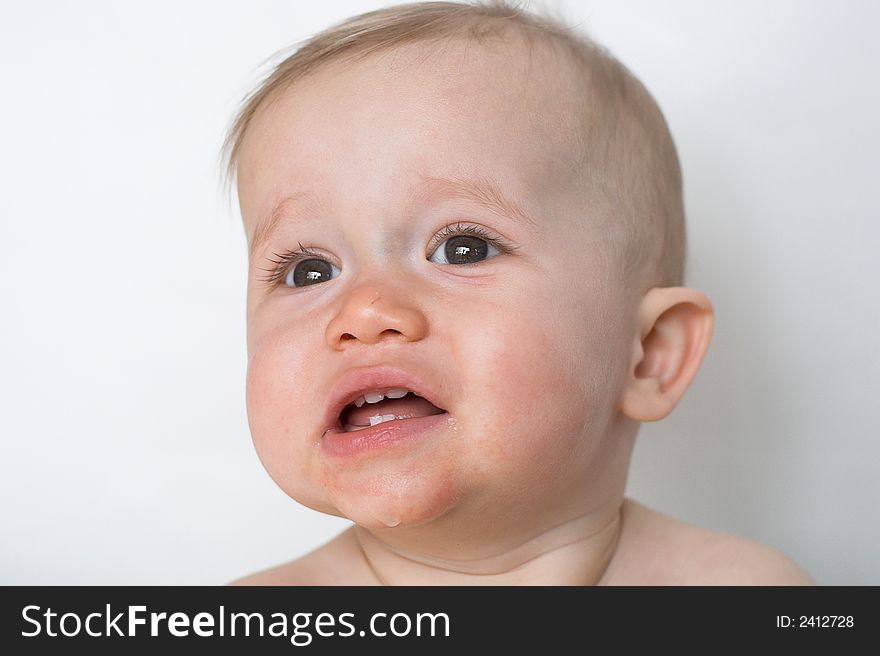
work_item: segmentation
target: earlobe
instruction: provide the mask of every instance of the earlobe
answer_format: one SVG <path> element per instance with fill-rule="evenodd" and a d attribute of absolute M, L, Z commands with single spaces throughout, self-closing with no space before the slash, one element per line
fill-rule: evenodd
<path fill-rule="evenodd" d="M 634 340 L 631 360 L 621 402 L 622 413 L 635 420 L 641 422 L 661 420 L 671 412 L 683 396 L 698 371 L 711 339 L 715 311 L 707 296 L 698 290 L 682 287 L 652 288 L 645 295 L 638 309 L 638 334 Z"/>

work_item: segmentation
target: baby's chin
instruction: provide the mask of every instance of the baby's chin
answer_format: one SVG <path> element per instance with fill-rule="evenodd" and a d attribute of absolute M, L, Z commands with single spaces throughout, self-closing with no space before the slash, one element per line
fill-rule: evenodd
<path fill-rule="evenodd" d="M 454 507 L 459 496 L 456 483 L 448 473 L 434 469 L 428 470 L 412 468 L 377 472 L 368 470 L 354 471 L 326 471 L 323 482 L 326 504 L 334 509 L 331 513 L 345 517 L 365 528 L 376 529 L 415 527 L 436 520 Z"/>

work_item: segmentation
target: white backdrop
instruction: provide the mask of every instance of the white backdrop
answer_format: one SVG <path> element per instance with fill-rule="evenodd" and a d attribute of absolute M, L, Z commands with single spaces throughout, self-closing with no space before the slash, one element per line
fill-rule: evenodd
<path fill-rule="evenodd" d="M 2 214 L 0 218 L 0 439 L 0 584 L 214 584 L 304 554 L 348 524 L 301 507 L 283 494 L 262 469 L 250 442 L 245 410 L 245 241 L 234 202 L 228 206 L 217 186 L 216 153 L 239 100 L 267 69 L 258 67 L 270 54 L 346 17 L 388 4 L 378 1 L 161 2 L 16 3 L 5 7 L 0 34 Z M 880 5 L 869 2 L 636 2 L 568 0 L 552 4 L 619 56 L 657 96 L 677 141 L 684 168 L 690 239 L 689 285 L 706 291 L 717 307 L 716 332 L 708 357 L 688 396 L 669 419 L 642 427 L 629 485 L 630 496 L 687 521 L 756 539 L 789 553 L 824 584 L 880 584 L 878 348 L 878 212 L 875 197 L 880 147 L 877 25 Z"/>

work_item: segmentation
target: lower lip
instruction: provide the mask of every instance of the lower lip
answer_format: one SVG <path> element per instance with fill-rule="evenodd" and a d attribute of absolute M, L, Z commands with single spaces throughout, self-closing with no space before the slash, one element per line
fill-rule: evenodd
<path fill-rule="evenodd" d="M 347 432 L 339 428 L 332 428 L 325 433 L 322 440 L 322 450 L 332 456 L 341 457 L 353 456 L 379 450 L 383 450 L 415 438 L 424 438 L 432 432 L 448 425 L 449 413 L 400 420 L 396 419 L 380 423 L 360 430 Z"/>

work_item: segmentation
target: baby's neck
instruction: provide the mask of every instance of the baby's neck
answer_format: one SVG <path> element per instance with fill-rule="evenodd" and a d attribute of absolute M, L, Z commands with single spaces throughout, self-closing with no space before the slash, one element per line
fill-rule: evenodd
<path fill-rule="evenodd" d="M 494 551 L 490 556 L 464 557 L 453 560 L 443 559 L 404 549 L 399 545 L 391 546 L 372 532 L 359 526 L 354 526 L 354 535 L 367 567 L 378 583 L 388 585 L 589 585 L 600 584 L 614 554 L 620 534 L 621 525 L 619 504 L 613 504 L 573 518 L 531 537 L 514 547 Z"/>

